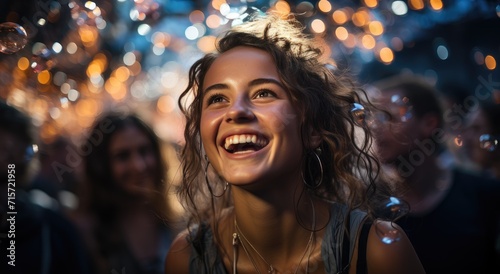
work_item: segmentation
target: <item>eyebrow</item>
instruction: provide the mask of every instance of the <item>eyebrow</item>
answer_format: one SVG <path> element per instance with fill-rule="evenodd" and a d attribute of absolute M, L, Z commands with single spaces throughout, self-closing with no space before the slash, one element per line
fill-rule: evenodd
<path fill-rule="evenodd" d="M 259 85 L 264 84 L 273 84 L 277 85 L 282 88 L 285 89 L 281 82 L 271 78 L 260 78 L 250 81 L 249 85 L 250 87 Z M 210 86 L 205 89 L 203 93 L 207 93 L 212 90 L 216 90 L 227 89 L 229 85 L 225 84 L 219 83 Z"/>

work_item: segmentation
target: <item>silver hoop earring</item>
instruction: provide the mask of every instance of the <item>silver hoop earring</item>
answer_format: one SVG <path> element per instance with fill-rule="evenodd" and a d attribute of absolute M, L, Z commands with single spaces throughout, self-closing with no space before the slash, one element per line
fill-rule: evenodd
<path fill-rule="evenodd" d="M 315 180 L 313 175 L 312 174 L 314 173 L 309 163 L 309 159 L 306 159 L 306 170 L 308 174 L 311 178 L 314 183 L 308 183 L 306 179 L 305 177 L 304 179 L 304 173 L 302 173 L 302 179 L 305 186 L 311 189 L 315 189 L 319 187 L 322 184 L 323 180 L 324 172 L 322 163 L 320 158 L 316 151 L 312 151 L 311 153 L 314 154 L 316 161 L 317 159 L 320 174 L 319 179 L 320 180 Z"/>
<path fill-rule="evenodd" d="M 224 186 L 223 191 L 220 195 L 215 195 L 208 179 L 208 168 L 210 164 L 210 163 L 206 155 L 204 156 L 207 163 L 204 171 L 205 173 L 205 181 L 207 185 L 209 191 L 212 196 L 216 198 L 219 198 L 223 196 L 228 188 L 229 185 L 227 181 Z"/>

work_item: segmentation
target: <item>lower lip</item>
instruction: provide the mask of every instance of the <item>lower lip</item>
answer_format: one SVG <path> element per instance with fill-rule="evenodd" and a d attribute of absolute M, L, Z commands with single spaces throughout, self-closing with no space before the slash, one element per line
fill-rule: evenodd
<path fill-rule="evenodd" d="M 253 158 L 255 157 L 262 152 L 267 148 L 267 144 L 266 146 L 256 151 L 252 151 L 241 153 L 230 153 L 226 150 L 223 147 L 222 149 L 227 158 L 232 159 L 242 159 Z"/>

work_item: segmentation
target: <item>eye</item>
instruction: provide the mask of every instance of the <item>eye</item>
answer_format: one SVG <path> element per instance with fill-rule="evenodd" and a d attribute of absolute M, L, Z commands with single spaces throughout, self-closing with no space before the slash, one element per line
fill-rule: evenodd
<path fill-rule="evenodd" d="M 208 106 L 216 103 L 220 103 L 224 102 L 225 99 L 224 98 L 221 94 L 212 94 L 214 95 L 210 95 L 206 101 Z"/>
<path fill-rule="evenodd" d="M 117 161 L 122 162 L 128 161 L 127 160 L 129 159 L 130 155 L 130 151 L 124 150 L 122 151 L 120 151 L 112 157 Z"/>
<path fill-rule="evenodd" d="M 262 89 L 264 90 L 260 90 L 256 93 L 255 98 L 261 98 L 276 97 L 276 95 L 273 91 L 266 89 Z"/>

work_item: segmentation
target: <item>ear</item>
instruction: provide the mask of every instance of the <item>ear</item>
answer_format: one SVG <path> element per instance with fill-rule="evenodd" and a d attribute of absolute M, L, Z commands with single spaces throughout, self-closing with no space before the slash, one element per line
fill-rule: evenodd
<path fill-rule="evenodd" d="M 309 141 L 310 139 L 309 148 L 314 149 L 318 148 L 320 145 L 322 141 L 322 136 L 315 130 L 311 129 L 310 132 L 309 137 L 310 135 Z"/>

